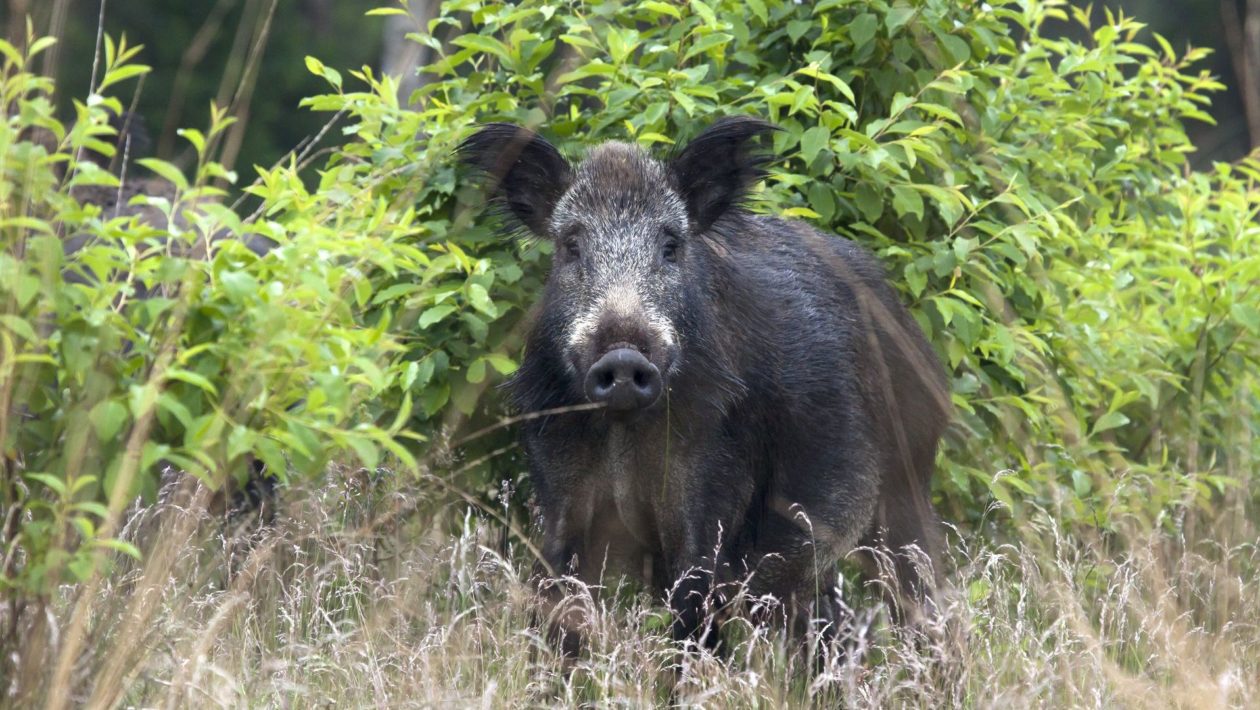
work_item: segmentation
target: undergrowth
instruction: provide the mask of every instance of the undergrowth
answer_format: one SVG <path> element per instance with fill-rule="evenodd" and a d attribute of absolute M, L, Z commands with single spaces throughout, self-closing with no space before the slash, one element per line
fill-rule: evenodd
<path fill-rule="evenodd" d="M 682 655 L 662 627 L 665 609 L 640 595 L 618 602 L 580 590 L 571 600 L 592 610 L 587 653 L 570 668 L 553 649 L 541 628 L 530 554 L 499 525 L 453 505 L 443 514 L 423 491 L 370 482 L 366 470 L 337 469 L 322 486 L 300 486 L 284 493 L 274 527 L 210 516 L 202 507 L 206 491 L 174 481 L 164 487 L 163 502 L 133 517 L 129 532 L 160 531 L 142 563 L 112 579 L 90 600 L 92 650 L 77 663 L 70 699 L 75 705 L 169 707 L 313 706 L 378 707 L 674 704 L 701 707 L 1036 707 L 1245 707 L 1260 702 L 1260 585 L 1254 527 L 1221 519 L 1199 539 L 1143 534 L 1130 539 L 1071 536 L 1042 514 L 1009 543 L 952 535 L 950 584 L 938 619 L 911 631 L 890 624 L 877 596 L 843 581 L 854 616 L 841 653 L 826 653 L 820 667 L 778 629 L 728 619 L 723 634 L 732 641 L 723 657 L 701 650 Z M 66 624 L 74 598 L 66 593 L 48 609 L 48 624 Z M 454 524 L 455 536 L 433 520 Z"/>

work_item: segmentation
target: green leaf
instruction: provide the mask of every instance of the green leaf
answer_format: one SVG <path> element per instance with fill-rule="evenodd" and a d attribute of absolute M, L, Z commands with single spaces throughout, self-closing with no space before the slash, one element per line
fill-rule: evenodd
<path fill-rule="evenodd" d="M 872 186 L 865 182 L 858 185 L 855 192 L 855 201 L 867 222 L 875 223 L 883 213 L 884 203 L 882 195 Z"/>
<path fill-rule="evenodd" d="M 862 13 L 856 17 L 849 27 L 849 32 L 855 49 L 861 49 L 873 39 L 878 28 L 878 20 L 873 14 L 867 13 Z"/>
<path fill-rule="evenodd" d="M 512 359 L 502 355 L 492 353 L 484 356 L 484 359 L 497 371 L 503 375 L 511 375 L 517 368 L 517 364 Z"/>
<path fill-rule="evenodd" d="M 701 18 L 705 25 L 712 27 L 718 24 L 716 16 L 712 8 L 702 0 L 689 0 L 689 5 Z"/>
<path fill-rule="evenodd" d="M 27 473 L 22 476 L 29 480 L 35 481 L 40 483 L 52 490 L 60 496 L 64 496 L 66 492 L 66 486 L 64 481 L 52 475 L 45 473 Z"/>
<path fill-rule="evenodd" d="M 902 275 L 908 287 L 911 294 L 916 298 L 921 297 L 925 290 L 927 282 L 926 274 L 916 268 L 912 264 L 907 266 Z"/>
<path fill-rule="evenodd" d="M 187 128 L 177 129 L 175 134 L 189 141 L 200 156 L 204 155 L 205 147 L 205 138 L 203 133 L 197 129 Z"/>
<path fill-rule="evenodd" d="M 584 63 L 575 68 L 574 70 L 560 76 L 556 81 L 561 84 L 569 83 L 593 76 L 609 76 L 616 73 L 616 67 L 599 60 Z"/>
<path fill-rule="evenodd" d="M 968 586 L 967 596 L 970 604 L 977 605 L 989 598 L 992 590 L 992 585 L 986 578 L 979 578 L 971 582 Z"/>
<path fill-rule="evenodd" d="M 203 390 L 212 396 L 217 396 L 217 391 L 215 385 L 207 378 L 197 373 L 182 369 L 176 368 L 172 368 L 167 370 L 165 374 L 167 379 L 181 381 L 199 388 Z"/>
<path fill-rule="evenodd" d="M 668 15 L 677 19 L 681 20 L 682 16 L 678 9 L 672 4 L 655 0 L 648 0 L 650 1 L 641 3 L 637 6 L 658 15 Z"/>
<path fill-rule="evenodd" d="M 898 117 L 911 105 L 915 102 L 915 98 L 898 92 L 893 97 L 889 113 L 889 117 Z"/>
<path fill-rule="evenodd" d="M 821 181 L 817 181 L 810 185 L 807 193 L 810 206 L 818 215 L 823 222 L 830 222 L 835 215 L 836 207 L 835 194 L 830 184 Z"/>
<path fill-rule="evenodd" d="M 637 34 L 631 30 L 623 30 L 611 25 L 606 34 L 610 55 L 615 64 L 621 64 L 628 58 L 637 46 Z"/>
<path fill-rule="evenodd" d="M 102 520 L 108 517 L 108 509 L 102 504 L 96 501 L 81 501 L 76 503 L 72 507 L 74 510 L 91 514 Z"/>
<path fill-rule="evenodd" d="M 373 470 L 377 467 L 380 457 L 380 452 L 375 442 L 365 437 L 357 435 L 352 435 L 346 438 L 348 444 L 360 461 L 364 468 Z"/>
<path fill-rule="evenodd" d="M 1254 334 L 1260 334 L 1260 309 L 1253 305 L 1239 302 L 1232 305 L 1230 311 L 1233 318 Z"/>
<path fill-rule="evenodd" d="M 685 54 L 684 59 L 689 59 L 698 54 L 724 46 L 732 40 L 733 36 L 729 34 L 718 32 L 707 35 L 697 40 L 689 50 Z"/>
<path fill-rule="evenodd" d="M 0 315 L 0 325 L 4 325 L 8 329 L 20 337 L 33 344 L 39 342 L 39 338 L 32 327 L 26 320 L 13 315 Z"/>
<path fill-rule="evenodd" d="M 488 335 L 488 324 L 472 312 L 464 312 L 460 314 L 460 320 L 464 322 L 466 327 L 476 343 L 483 343 Z"/>
<path fill-rule="evenodd" d="M 113 538 L 98 538 L 91 541 L 93 547 L 109 549 L 124 554 L 137 560 L 143 559 L 139 549 L 132 544 L 125 541 Z"/>
<path fill-rule="evenodd" d="M 4 56 L 6 60 L 6 66 L 11 66 L 20 67 L 24 65 L 25 61 L 23 57 L 11 43 L 0 39 L 0 51 Z"/>
<path fill-rule="evenodd" d="M 217 278 L 220 286 L 223 290 L 232 300 L 240 302 L 252 299 L 259 290 L 259 285 L 256 279 L 246 272 L 228 270 L 220 273 Z"/>
<path fill-rule="evenodd" d="M 403 429 L 408 423 L 411 417 L 413 409 L 413 400 L 410 392 L 405 392 L 402 403 L 388 432 L 391 436 L 395 435 Z"/>
<path fill-rule="evenodd" d="M 811 163 L 823 149 L 827 147 L 830 139 L 830 133 L 827 128 L 820 126 L 814 126 L 805 131 L 802 135 L 800 141 L 800 149 L 802 157 L 807 164 Z"/>
<path fill-rule="evenodd" d="M 807 32 L 815 27 L 814 21 L 812 20 L 795 20 L 788 23 L 786 29 L 789 38 L 794 42 L 799 41 Z"/>
<path fill-rule="evenodd" d="M 975 238 L 969 238 L 959 237 L 954 240 L 953 249 L 956 258 L 959 264 L 966 262 L 968 257 L 979 245 L 979 240 Z"/>
<path fill-rule="evenodd" d="M 1071 474 L 1075 494 L 1080 498 L 1084 498 L 1089 495 L 1092 489 L 1092 481 L 1088 474 L 1078 469 L 1074 469 Z"/>
<path fill-rule="evenodd" d="M 466 378 L 468 382 L 476 384 L 481 382 L 485 379 L 486 371 L 486 362 L 484 358 L 478 358 L 471 363 L 466 372 Z"/>
<path fill-rule="evenodd" d="M 256 433 L 245 426 L 237 424 L 233 426 L 227 438 L 227 455 L 229 460 L 233 460 L 250 452 L 255 448 Z"/>
<path fill-rule="evenodd" d="M 283 451 L 276 441 L 270 438 L 258 437 L 254 443 L 255 447 L 254 453 L 263 463 L 268 474 L 284 481 L 287 477 L 287 462 Z"/>
<path fill-rule="evenodd" d="M 89 416 L 98 437 L 101 441 L 110 441 L 117 435 L 127 421 L 128 415 L 127 407 L 120 402 L 113 400 L 103 400 L 93 407 Z"/>
<path fill-rule="evenodd" d="M 182 171 L 172 164 L 155 158 L 144 158 L 136 161 L 140 165 L 153 172 L 174 185 L 182 192 L 188 190 L 189 185 L 187 180 Z"/>
<path fill-rule="evenodd" d="M 639 143 L 647 144 L 660 143 L 672 144 L 676 141 L 666 136 L 655 132 L 645 132 L 637 135 L 636 137 Z"/>
<path fill-rule="evenodd" d="M 943 32 L 937 35 L 942 45 L 942 47 L 949 56 L 949 60 L 955 65 L 965 63 L 970 59 L 970 45 L 963 39 L 955 35 Z"/>
<path fill-rule="evenodd" d="M 495 305 L 491 299 L 485 287 L 478 283 L 474 283 L 469 286 L 468 291 L 469 303 L 476 309 L 492 319 L 498 318 L 498 311 Z"/>
<path fill-rule="evenodd" d="M 456 310 L 456 306 L 447 304 L 431 307 L 423 312 L 418 319 L 417 326 L 422 329 L 427 329 L 432 325 L 444 319 Z"/>
<path fill-rule="evenodd" d="M 797 70 L 796 74 L 807 76 L 829 83 L 847 99 L 850 104 L 855 103 L 855 96 L 851 88 L 845 81 L 834 75 L 823 71 L 812 65 Z"/>
<path fill-rule="evenodd" d="M 426 415 L 431 417 L 444 407 L 449 400 L 450 392 L 450 387 L 449 383 L 444 382 L 437 386 L 428 388 L 420 395 L 420 402 L 422 409 Z"/>
<path fill-rule="evenodd" d="M 1092 431 L 1093 436 L 1105 431 L 1125 426 L 1130 423 L 1130 419 L 1125 415 L 1118 411 L 1109 411 L 1098 419 L 1095 424 Z"/>
<path fill-rule="evenodd" d="M 57 43 L 57 38 L 53 37 L 41 37 L 32 42 L 27 51 L 27 59 L 33 58 L 40 53 Z"/>
<path fill-rule="evenodd" d="M 764 0 L 747 0 L 747 6 L 760 21 L 763 26 L 767 24 L 769 20 L 766 6 Z"/>
<path fill-rule="evenodd" d="M 924 207 L 922 197 L 918 191 L 910 186 L 892 186 L 893 198 L 893 208 L 898 216 L 914 215 L 922 220 L 924 213 Z"/>
<path fill-rule="evenodd" d="M 124 81 L 128 79 L 148 73 L 151 68 L 147 66 L 138 64 L 131 64 L 122 66 L 112 69 L 105 74 L 97 88 L 97 92 L 102 92 L 111 85 Z"/>
<path fill-rule="evenodd" d="M 783 210 L 782 214 L 787 217 L 794 218 L 818 219 L 820 215 L 813 210 L 805 207 L 794 207 Z"/>
<path fill-rule="evenodd" d="M 905 6 L 895 6 L 890 8 L 885 18 L 885 24 L 891 34 L 912 18 L 916 11 L 914 8 Z"/>
<path fill-rule="evenodd" d="M 193 424 L 193 418 L 189 409 L 171 392 L 165 391 L 158 398 L 158 405 L 161 409 L 170 413 L 186 429 L 190 428 Z"/>
<path fill-rule="evenodd" d="M 493 55 L 499 59 L 505 61 L 511 61 L 511 51 L 504 43 L 497 39 L 489 36 L 477 34 L 463 34 L 452 40 L 452 44 Z"/>

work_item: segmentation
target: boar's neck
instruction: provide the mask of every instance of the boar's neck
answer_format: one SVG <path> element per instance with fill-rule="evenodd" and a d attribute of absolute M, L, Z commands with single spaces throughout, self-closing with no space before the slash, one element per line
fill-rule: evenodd
<path fill-rule="evenodd" d="M 764 392 L 781 365 L 780 330 L 792 327 L 789 314 L 779 308 L 775 295 L 794 284 L 782 282 L 783 273 L 766 265 L 763 252 L 769 247 L 770 236 L 756 218 L 739 211 L 720 219 L 701 240 L 705 248 L 709 272 L 704 300 L 708 316 L 707 337 L 699 344 L 698 353 L 712 374 L 708 386 L 720 390 L 725 397 L 723 413 L 742 402 L 753 392 Z"/>

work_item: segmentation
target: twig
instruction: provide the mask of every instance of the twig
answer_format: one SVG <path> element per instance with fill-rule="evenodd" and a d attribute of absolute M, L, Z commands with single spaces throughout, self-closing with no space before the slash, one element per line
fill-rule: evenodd
<path fill-rule="evenodd" d="M 597 403 L 586 403 L 536 411 L 510 417 L 501 418 L 498 422 L 475 431 L 457 440 L 450 445 L 454 448 L 458 448 L 473 440 L 492 432 L 521 422 L 554 415 L 583 411 L 589 411 L 604 408 L 607 404 L 599 402 Z"/>

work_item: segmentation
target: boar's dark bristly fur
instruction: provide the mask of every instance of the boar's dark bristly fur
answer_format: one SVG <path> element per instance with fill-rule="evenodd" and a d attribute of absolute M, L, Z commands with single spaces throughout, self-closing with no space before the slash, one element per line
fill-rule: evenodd
<path fill-rule="evenodd" d="M 937 443 L 949 416 L 944 374 L 931 347 L 871 256 L 849 240 L 819 233 L 804 224 L 750 213 L 741 204 L 769 158 L 758 148 L 774 127 L 755 118 L 720 120 L 665 162 L 628 143 L 605 142 L 572 167 L 547 141 L 526 129 L 498 124 L 485 127 L 461 146 L 461 159 L 489 174 L 492 192 L 532 234 L 555 243 L 555 257 L 519 370 L 509 385 L 515 406 L 526 413 L 597 401 L 606 408 L 540 417 L 524 422 L 522 434 L 542 523 L 543 553 L 550 569 L 594 583 L 616 574 L 637 579 L 670 600 L 676 636 L 712 640 L 702 612 L 730 582 L 747 579 L 752 594 L 771 594 L 783 601 L 795 627 L 821 615 L 836 578 L 834 564 L 860 545 L 887 549 L 895 560 L 892 602 L 908 622 L 930 609 L 936 577 L 911 562 L 911 547 L 934 559 L 941 541 L 929 494 Z M 570 614 L 554 621 L 572 648 L 580 621 Z"/>

